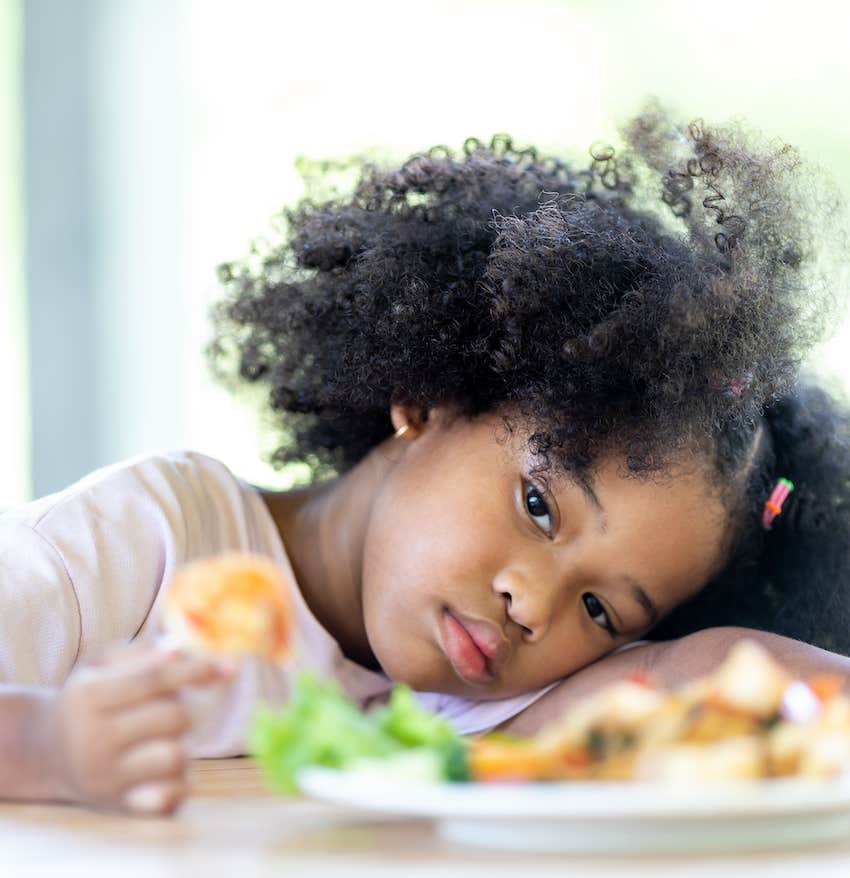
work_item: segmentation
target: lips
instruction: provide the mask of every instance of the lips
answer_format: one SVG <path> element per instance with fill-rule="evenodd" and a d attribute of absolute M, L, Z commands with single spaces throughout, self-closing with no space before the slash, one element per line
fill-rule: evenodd
<path fill-rule="evenodd" d="M 475 684 L 489 683 L 495 679 L 497 671 L 507 658 L 511 648 L 500 627 L 489 621 L 465 617 L 445 607 L 441 613 L 440 628 L 443 650 L 458 675 L 468 682 Z"/>

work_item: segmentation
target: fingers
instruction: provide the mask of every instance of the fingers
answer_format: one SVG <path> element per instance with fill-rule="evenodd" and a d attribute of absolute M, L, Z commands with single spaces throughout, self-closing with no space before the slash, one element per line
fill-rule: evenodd
<path fill-rule="evenodd" d="M 144 741 L 133 746 L 123 753 L 116 768 L 124 786 L 131 787 L 143 782 L 158 780 L 180 781 L 185 783 L 188 763 L 184 747 L 178 740 L 160 738 Z"/>
<path fill-rule="evenodd" d="M 172 813 L 189 791 L 188 764 L 183 746 L 177 741 L 165 739 L 143 741 L 129 750 L 122 757 L 118 767 L 125 790 L 122 796 L 123 806 L 135 813 Z"/>
<path fill-rule="evenodd" d="M 232 679 L 237 669 L 233 661 L 199 657 L 139 644 L 119 646 L 103 656 L 106 663 L 85 663 L 75 669 L 57 697 L 56 723 L 68 762 L 67 781 L 75 800 L 101 805 L 120 806 L 136 813 L 171 813 L 187 794 L 187 758 L 180 740 L 192 727 L 191 715 L 179 696 L 183 687 L 208 685 Z"/>
<path fill-rule="evenodd" d="M 130 706 L 114 714 L 112 721 L 113 734 L 117 745 L 123 748 L 142 740 L 157 738 L 177 738 L 189 731 L 192 723 L 189 711 L 177 696 L 162 696 L 153 700 Z"/>
<path fill-rule="evenodd" d="M 98 670 L 97 702 L 105 709 L 122 709 L 128 706 L 175 693 L 184 686 L 200 686 L 231 679 L 236 670 L 232 662 L 164 653 L 147 652 L 130 660 Z"/>
<path fill-rule="evenodd" d="M 123 804 L 130 811 L 137 814 L 170 814 L 174 812 L 188 793 L 188 784 L 184 781 L 150 781 L 138 785 L 130 789 L 123 797 Z"/>

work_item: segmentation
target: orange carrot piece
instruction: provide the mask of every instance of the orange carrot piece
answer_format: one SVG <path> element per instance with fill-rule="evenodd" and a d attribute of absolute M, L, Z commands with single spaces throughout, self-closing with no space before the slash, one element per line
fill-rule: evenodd
<path fill-rule="evenodd" d="M 840 675 L 829 673 L 824 673 L 811 676 L 805 681 L 809 687 L 822 702 L 826 702 L 840 693 L 843 687 L 844 681 Z"/>
<path fill-rule="evenodd" d="M 525 781 L 550 779 L 558 775 L 558 767 L 551 753 L 539 750 L 533 742 L 507 743 L 503 741 L 492 741 L 485 738 L 479 738 L 472 741 L 469 752 L 469 770 L 472 779 L 478 781 L 511 780 L 521 780 Z"/>

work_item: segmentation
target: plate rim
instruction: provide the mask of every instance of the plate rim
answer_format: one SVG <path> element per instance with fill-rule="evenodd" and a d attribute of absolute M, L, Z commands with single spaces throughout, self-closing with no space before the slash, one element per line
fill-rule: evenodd
<path fill-rule="evenodd" d="M 692 818 L 726 820 L 730 818 L 755 819 L 774 816 L 850 812 L 850 773 L 830 778 L 809 778 L 789 777 L 726 781 L 686 785 L 644 781 L 504 782 L 471 783 L 440 781 L 415 781 L 381 777 L 372 772 L 308 766 L 297 773 L 296 784 L 304 795 L 349 807 L 421 817 L 511 819 L 524 818 L 585 821 L 637 819 L 687 820 Z"/>

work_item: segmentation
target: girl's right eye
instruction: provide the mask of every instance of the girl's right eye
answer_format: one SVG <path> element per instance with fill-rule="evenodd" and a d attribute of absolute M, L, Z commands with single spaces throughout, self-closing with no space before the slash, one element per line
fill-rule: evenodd
<path fill-rule="evenodd" d="M 553 515 L 542 491 L 532 484 L 528 483 L 525 488 L 525 504 L 527 512 L 536 525 L 549 536 L 552 537 L 555 524 Z"/>

